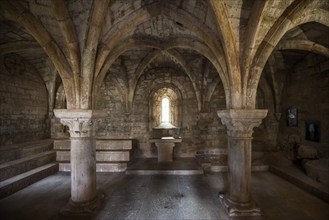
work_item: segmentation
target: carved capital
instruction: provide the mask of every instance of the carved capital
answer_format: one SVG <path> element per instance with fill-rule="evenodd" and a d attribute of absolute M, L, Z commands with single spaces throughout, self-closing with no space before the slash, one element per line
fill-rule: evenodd
<path fill-rule="evenodd" d="M 262 119 L 267 115 L 268 110 L 258 109 L 230 109 L 228 110 L 218 111 L 217 113 L 219 117 L 220 117 L 223 124 L 227 127 L 228 131 L 228 136 L 233 137 L 247 138 L 251 138 L 252 137 L 253 129 L 254 127 L 258 127 L 261 123 Z"/>
<path fill-rule="evenodd" d="M 68 126 L 69 128 L 70 137 L 91 137 L 95 135 L 95 131 L 96 131 L 99 120 L 107 115 L 107 113 L 102 111 L 88 110 L 75 110 L 59 109 L 55 109 L 54 111 L 55 117 L 60 118 L 61 123 L 64 125 Z"/>

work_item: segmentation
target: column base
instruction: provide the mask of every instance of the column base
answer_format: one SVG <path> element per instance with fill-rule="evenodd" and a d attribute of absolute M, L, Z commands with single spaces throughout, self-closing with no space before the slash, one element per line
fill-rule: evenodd
<path fill-rule="evenodd" d="M 235 216 L 261 216 L 261 211 L 259 207 L 258 208 L 254 202 L 248 203 L 237 203 L 229 200 L 226 195 L 222 194 L 219 194 L 219 198 L 221 203 L 226 211 L 230 217 Z"/>
<path fill-rule="evenodd" d="M 91 201 L 85 202 L 80 203 L 74 202 L 70 199 L 67 205 L 60 210 L 60 214 L 63 216 L 70 216 L 85 217 L 89 217 L 91 216 L 93 211 L 102 204 L 103 201 L 105 196 L 104 194 L 98 194 L 95 199 Z"/>

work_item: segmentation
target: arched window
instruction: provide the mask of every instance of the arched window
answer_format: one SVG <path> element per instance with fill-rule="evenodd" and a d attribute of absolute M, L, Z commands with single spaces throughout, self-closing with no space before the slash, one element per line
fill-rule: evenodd
<path fill-rule="evenodd" d="M 161 123 L 171 123 L 170 116 L 170 101 L 168 97 L 164 97 L 162 100 L 161 105 Z"/>
<path fill-rule="evenodd" d="M 180 115 L 178 98 L 177 93 L 173 89 L 164 87 L 164 88 L 157 89 L 156 91 L 152 92 L 151 97 L 150 108 L 151 106 L 150 113 L 150 128 L 162 128 L 167 129 L 176 128 L 177 125 L 179 125 L 179 119 L 178 121 Z"/>

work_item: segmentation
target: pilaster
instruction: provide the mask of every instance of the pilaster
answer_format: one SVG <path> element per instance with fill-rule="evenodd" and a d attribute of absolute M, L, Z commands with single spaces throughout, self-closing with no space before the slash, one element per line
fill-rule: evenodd
<path fill-rule="evenodd" d="M 55 116 L 60 119 L 61 123 L 69 127 L 69 130 L 71 142 L 70 152 L 71 170 L 71 198 L 67 206 L 62 209 L 61 213 L 65 215 L 70 215 L 89 216 L 94 208 L 96 207 L 99 202 L 96 190 L 96 161 L 95 154 L 96 156 L 95 140 L 94 138 L 98 123 L 100 119 L 106 116 L 106 112 L 91 110 L 79 110 L 55 109 L 54 112 Z"/>
<path fill-rule="evenodd" d="M 228 141 L 228 192 L 224 195 L 220 195 L 221 201 L 230 216 L 247 216 L 260 215 L 260 209 L 256 207 L 251 197 L 251 169 L 252 137 L 253 129 L 261 124 L 262 119 L 267 115 L 267 110 L 255 109 L 230 109 L 228 110 L 218 111 L 218 115 L 221 119 L 222 123 L 227 127 Z"/>

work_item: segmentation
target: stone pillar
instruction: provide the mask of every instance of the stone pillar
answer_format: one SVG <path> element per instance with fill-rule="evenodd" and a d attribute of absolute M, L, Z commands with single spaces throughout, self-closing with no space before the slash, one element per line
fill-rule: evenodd
<path fill-rule="evenodd" d="M 222 203 L 230 216 L 247 216 L 260 215 L 260 209 L 256 207 L 251 197 L 251 170 L 252 138 L 253 128 L 259 126 L 262 120 L 267 115 L 267 110 L 253 109 L 232 109 L 228 110 L 218 111 L 218 115 L 221 119 L 222 123 L 227 127 L 228 141 L 228 191 L 225 195 L 221 193 L 220 198 Z"/>
<path fill-rule="evenodd" d="M 60 119 L 61 123 L 69 127 L 71 146 L 70 150 L 71 170 L 71 198 L 67 206 L 62 209 L 61 213 L 65 215 L 70 215 L 89 216 L 94 208 L 97 206 L 99 199 L 96 192 L 96 154 L 95 139 L 94 139 L 97 121 L 97 118 L 105 117 L 106 113 L 105 112 L 90 110 L 77 110 L 55 109 L 54 112 L 55 116 Z"/>

